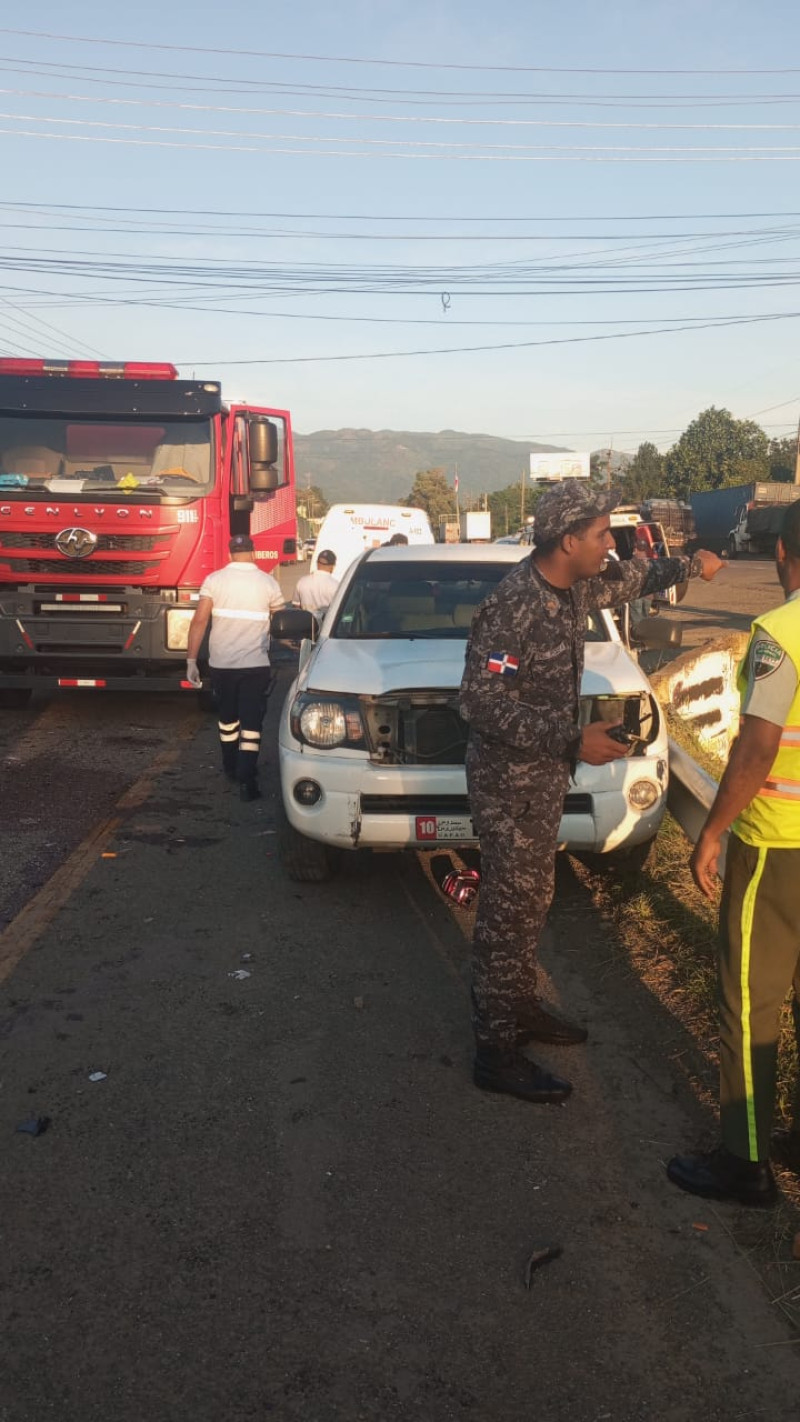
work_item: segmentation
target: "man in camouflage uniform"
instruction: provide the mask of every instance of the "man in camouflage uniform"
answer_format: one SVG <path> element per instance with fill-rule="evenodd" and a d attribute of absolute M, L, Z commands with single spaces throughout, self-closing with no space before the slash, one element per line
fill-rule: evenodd
<path fill-rule="evenodd" d="M 563 1101 L 572 1087 L 523 1056 L 518 1047 L 533 1040 L 565 1045 L 585 1041 L 586 1032 L 544 1010 L 537 996 L 537 948 L 553 893 L 557 837 L 569 775 L 579 759 L 598 766 L 624 756 L 629 748 L 611 735 L 616 728 L 600 722 L 581 728 L 579 703 L 588 610 L 613 607 L 699 575 L 710 580 L 722 565 L 711 553 L 643 562 L 608 560 L 614 545 L 608 516 L 617 498 L 570 478 L 543 494 L 536 508 L 533 553 L 514 568 L 477 610 L 471 629 L 461 690 L 461 713 L 471 726 L 466 763 L 472 817 L 481 843 L 482 881 L 473 942 L 473 1024 L 476 1038 L 475 1083 L 484 1089 L 507 1092 L 535 1102 Z"/>

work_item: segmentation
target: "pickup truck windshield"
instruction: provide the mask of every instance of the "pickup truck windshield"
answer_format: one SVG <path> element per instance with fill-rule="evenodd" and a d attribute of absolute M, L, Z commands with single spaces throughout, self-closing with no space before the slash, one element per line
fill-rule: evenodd
<path fill-rule="evenodd" d="M 330 635 L 342 639 L 401 639 L 416 638 L 466 640 L 475 610 L 515 564 L 503 563 L 427 562 L 414 565 L 362 564 L 353 578 Z M 600 614 L 590 614 L 587 638 L 595 642 L 609 639 L 605 624 Z"/>
<path fill-rule="evenodd" d="M 26 418 L 0 415 L 0 495 L 30 499 L 38 495 L 120 494 L 135 499 L 137 493 L 150 499 L 161 494 L 194 497 L 208 492 L 213 482 L 211 421 L 206 419 L 148 422 L 93 419 L 85 421 L 45 416 Z"/>

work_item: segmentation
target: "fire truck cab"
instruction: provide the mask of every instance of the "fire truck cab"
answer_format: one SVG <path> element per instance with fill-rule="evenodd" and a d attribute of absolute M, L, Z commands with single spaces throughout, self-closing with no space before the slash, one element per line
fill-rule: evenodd
<path fill-rule="evenodd" d="M 174 366 L 165 364 L 28 361 L 0 359 L 0 704 L 23 704 L 36 686 L 126 689 L 189 689 L 183 678 L 188 628 L 203 578 L 227 561 L 227 541 L 233 532 L 250 532 L 258 560 L 268 572 L 295 560 L 297 539 L 291 423 L 288 411 L 224 404 L 217 381 L 179 380 Z"/>

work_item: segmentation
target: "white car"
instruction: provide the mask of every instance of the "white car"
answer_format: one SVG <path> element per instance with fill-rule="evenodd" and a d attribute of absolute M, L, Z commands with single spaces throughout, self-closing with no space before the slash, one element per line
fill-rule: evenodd
<path fill-rule="evenodd" d="M 457 710 L 466 641 L 474 610 L 528 549 L 492 544 L 383 547 L 367 552 L 348 568 L 316 638 L 302 643 L 298 673 L 284 704 L 278 736 L 282 796 L 290 828 L 284 839 L 284 863 L 291 876 L 302 881 L 326 879 L 339 858 L 328 851 L 428 849 L 477 845 L 469 811 L 464 765 L 467 729 Z M 667 731 L 648 680 L 621 641 L 610 613 L 594 612 L 589 621 L 581 701 L 582 721 L 622 722 L 638 739 L 627 757 L 601 767 L 580 763 L 565 799 L 560 838 L 564 849 L 643 860 L 664 815 L 668 777 Z M 305 613 L 287 611 L 274 614 L 273 635 L 288 637 L 311 631 Z"/>

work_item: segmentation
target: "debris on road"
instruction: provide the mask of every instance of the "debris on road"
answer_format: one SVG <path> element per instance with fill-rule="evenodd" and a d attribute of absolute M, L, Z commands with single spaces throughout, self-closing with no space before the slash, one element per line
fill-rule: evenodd
<path fill-rule="evenodd" d="M 88 1078 L 90 1082 L 98 1082 L 107 1079 L 107 1073 L 100 1071 L 95 1071 L 90 1073 Z"/>
<path fill-rule="evenodd" d="M 364 1008 L 365 1004 L 365 1000 L 363 996 L 356 996 L 353 1000 L 353 1005 L 355 1009 L 360 1010 Z"/>
<path fill-rule="evenodd" d="M 699 1232 L 708 1232 L 709 1227 L 706 1223 L 695 1222 L 692 1226 L 693 1229 Z"/>
<path fill-rule="evenodd" d="M 548 1263 L 561 1257 L 563 1250 L 561 1246 L 550 1246 L 545 1248 L 536 1250 L 532 1253 L 527 1261 L 523 1277 L 523 1281 L 526 1288 L 530 1290 L 533 1273 Z"/>
<path fill-rule="evenodd" d="M 249 962 L 253 960 L 254 955 L 250 952 L 241 954 L 241 962 Z"/>
<path fill-rule="evenodd" d="M 251 973 L 244 969 L 238 969 L 228 973 L 229 977 L 238 981 L 241 981 L 250 977 Z"/>
<path fill-rule="evenodd" d="M 47 1130 L 51 1123 L 51 1118 L 44 1116 L 31 1116 L 16 1126 L 16 1132 L 28 1134 L 35 1137 L 42 1135 Z"/>

